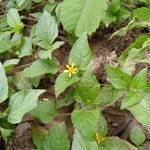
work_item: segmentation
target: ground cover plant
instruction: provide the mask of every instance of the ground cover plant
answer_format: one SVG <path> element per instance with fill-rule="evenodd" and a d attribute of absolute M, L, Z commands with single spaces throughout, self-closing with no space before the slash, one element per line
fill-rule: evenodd
<path fill-rule="evenodd" d="M 150 150 L 150 73 L 149 69 L 150 59 L 150 37 L 149 33 L 150 29 L 150 0 L 0 0 L 0 133 L 1 137 L 0 142 L 0 149 L 21 150 L 31 149 L 46 150 L 146 150 Z"/>

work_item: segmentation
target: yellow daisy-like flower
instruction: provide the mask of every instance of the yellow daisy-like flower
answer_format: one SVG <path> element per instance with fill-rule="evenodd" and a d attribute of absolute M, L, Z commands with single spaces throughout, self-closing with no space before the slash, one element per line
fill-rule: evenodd
<path fill-rule="evenodd" d="M 96 142 L 99 144 L 105 140 L 105 136 L 104 138 L 103 136 L 98 134 L 97 132 L 96 135 Z"/>
<path fill-rule="evenodd" d="M 77 68 L 74 67 L 74 63 L 70 65 L 66 65 L 66 68 L 68 68 L 63 71 L 69 74 L 69 77 L 73 77 L 71 76 L 77 73 Z"/>

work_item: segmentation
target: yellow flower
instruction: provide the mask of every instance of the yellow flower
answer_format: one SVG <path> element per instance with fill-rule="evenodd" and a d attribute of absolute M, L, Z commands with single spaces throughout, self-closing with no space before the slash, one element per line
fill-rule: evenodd
<path fill-rule="evenodd" d="M 103 136 L 98 134 L 97 132 L 96 135 L 96 142 L 99 144 L 105 140 L 105 136 L 104 138 Z"/>
<path fill-rule="evenodd" d="M 77 73 L 77 68 L 74 67 L 74 63 L 70 65 L 66 65 L 66 67 L 67 69 L 63 71 L 69 74 L 69 78 L 70 77 L 75 74 Z"/>

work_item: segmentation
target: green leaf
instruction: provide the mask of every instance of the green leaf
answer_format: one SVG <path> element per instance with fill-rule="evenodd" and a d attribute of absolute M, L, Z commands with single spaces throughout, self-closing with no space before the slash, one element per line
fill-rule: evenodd
<path fill-rule="evenodd" d="M 13 28 L 17 27 L 21 25 L 22 25 L 21 20 L 19 14 L 17 10 L 13 8 L 9 9 L 9 10 L 7 14 L 7 21 L 9 26 Z"/>
<path fill-rule="evenodd" d="M 110 137 L 106 138 L 100 145 L 99 143 L 99 150 L 108 150 L 106 149 L 111 150 L 137 150 L 137 148 L 132 145 L 124 140 L 122 140 L 117 137 Z"/>
<path fill-rule="evenodd" d="M 64 73 L 62 73 L 57 77 L 55 85 L 55 92 L 56 96 L 57 96 L 64 91 L 65 91 L 66 88 L 75 83 L 79 81 L 81 79 L 77 76 L 73 76 L 70 78 L 68 74 L 63 72 Z"/>
<path fill-rule="evenodd" d="M 10 41 L 6 40 L 0 40 L 0 53 L 2 53 L 6 51 L 9 51 L 11 47 L 10 45 Z"/>
<path fill-rule="evenodd" d="M 74 63 L 76 67 L 77 67 L 82 70 L 89 66 L 90 65 L 93 58 L 93 56 L 88 44 L 87 37 L 88 36 L 84 33 L 76 42 L 73 46 L 70 53 L 69 58 L 69 64 L 70 64 Z"/>
<path fill-rule="evenodd" d="M 46 91 L 44 90 L 34 90 L 30 89 L 32 90 L 23 90 L 16 93 L 10 98 L 9 105 L 9 109 L 10 109 L 8 117 L 8 121 L 13 124 L 15 124 L 21 122 L 23 115 L 33 109 L 37 106 L 38 97 L 43 93 Z"/>
<path fill-rule="evenodd" d="M 144 92 L 143 92 L 142 96 L 141 94 L 142 100 L 141 99 L 140 103 L 138 103 L 128 108 L 128 110 L 130 110 L 133 115 L 136 120 L 137 118 L 137 121 L 146 126 L 150 126 L 150 116 L 149 118 L 150 114 L 150 108 L 149 110 L 150 106 L 150 92 L 149 90 Z"/>
<path fill-rule="evenodd" d="M 99 96 L 100 92 L 100 85 L 95 76 L 91 71 L 86 71 L 83 75 L 80 81 L 77 85 L 76 89 L 75 90 L 75 97 L 76 101 L 78 101 L 88 103 L 97 103 L 96 98 Z"/>
<path fill-rule="evenodd" d="M 119 63 L 121 64 L 122 71 L 123 70 L 127 73 L 131 75 L 133 74 L 136 68 L 136 65 L 144 56 L 145 51 L 149 49 L 150 44 L 149 40 L 150 42 L 150 37 L 146 35 L 142 35 L 144 36 L 141 36 L 130 46 L 126 49 L 120 57 L 119 59 Z"/>
<path fill-rule="evenodd" d="M 7 69 L 7 71 L 13 68 L 13 66 L 19 64 L 20 60 L 21 59 L 8 59 L 10 60 L 6 60 L 3 64 L 3 68 L 4 67 L 6 71 Z"/>
<path fill-rule="evenodd" d="M 33 142 L 39 150 L 44 150 L 44 141 L 46 140 L 48 132 L 45 130 L 43 129 L 45 128 L 42 128 L 38 127 L 40 128 L 33 126 L 32 129 L 32 136 Z"/>
<path fill-rule="evenodd" d="M 58 35 L 58 29 L 56 21 L 54 19 L 48 12 L 44 11 L 44 12 L 41 17 L 38 23 L 37 22 L 36 34 L 38 38 L 49 43 L 50 46 Z"/>
<path fill-rule="evenodd" d="M 106 86 L 102 88 L 100 92 L 100 96 L 102 100 L 101 101 L 99 105 L 102 106 L 108 106 L 112 105 L 118 100 L 122 97 L 125 91 L 124 90 L 120 90 L 113 88 L 115 87 L 110 86 Z"/>
<path fill-rule="evenodd" d="M 147 76 L 147 68 L 146 68 L 142 70 L 135 76 L 136 77 L 132 80 L 130 89 L 135 89 L 135 90 L 139 89 L 143 89 L 147 87 L 147 79 L 148 81 Z"/>
<path fill-rule="evenodd" d="M 140 102 L 141 101 L 141 97 L 135 92 L 134 91 L 130 91 L 127 95 L 127 97 L 126 95 L 121 104 L 121 109 L 124 109 L 129 107 Z"/>
<path fill-rule="evenodd" d="M 44 123 L 46 124 L 47 123 L 51 122 L 56 115 L 57 114 L 56 107 L 54 103 L 55 102 L 49 101 L 39 101 L 36 107 L 37 108 L 35 108 L 29 112 L 32 114 L 32 115 L 40 120 Z"/>
<path fill-rule="evenodd" d="M 13 76 L 13 80 L 12 80 L 14 84 L 19 90 L 32 89 L 32 85 L 30 79 L 25 76 L 24 72 L 20 72 L 18 73 Z"/>
<path fill-rule="evenodd" d="M 107 66 L 106 69 L 107 74 L 110 81 L 113 86 L 117 89 L 128 89 L 131 83 L 132 79 L 129 75 L 116 68 L 110 67 L 112 66 Z"/>
<path fill-rule="evenodd" d="M 108 12 L 111 12 L 111 14 L 115 14 L 120 8 L 121 5 L 120 0 L 112 0 L 108 8 Z"/>
<path fill-rule="evenodd" d="M 29 37 L 23 37 L 21 45 L 20 50 L 19 58 L 23 58 L 21 57 L 32 55 L 32 39 Z"/>
<path fill-rule="evenodd" d="M 44 148 L 45 150 L 49 149 L 54 150 L 69 150 L 70 144 L 68 137 L 68 134 L 64 123 L 61 123 L 51 130 L 50 131 L 47 137 L 45 142 L 44 143 Z"/>
<path fill-rule="evenodd" d="M 108 126 L 105 118 L 101 112 L 99 116 L 99 121 L 97 125 L 97 132 L 95 133 L 100 133 L 100 136 L 101 134 L 104 138 L 107 134 L 108 132 Z"/>
<path fill-rule="evenodd" d="M 5 100 L 7 99 L 8 95 L 8 86 L 7 79 L 4 68 L 3 67 L 1 63 L 0 64 L 0 92 L 1 90 L 0 95 L 0 103 L 1 103 Z"/>
<path fill-rule="evenodd" d="M 137 127 L 132 128 L 130 135 L 130 138 L 133 143 L 137 146 L 139 146 L 144 142 L 146 137 L 145 138 L 145 134 L 144 134 L 142 129 L 141 128 L 137 126 Z"/>
<path fill-rule="evenodd" d="M 73 138 L 72 149 L 73 150 L 99 150 L 98 146 L 96 142 L 97 141 L 92 141 L 88 140 L 81 135 L 81 132 L 80 132 L 76 130 L 75 131 Z"/>
<path fill-rule="evenodd" d="M 70 33 L 75 33 L 75 35 L 80 36 L 85 32 L 90 35 L 92 33 L 99 27 L 100 22 L 105 15 L 107 7 L 107 1 L 105 0 L 84 0 L 65 0 L 61 5 L 60 18 L 63 25 L 66 30 Z"/>
<path fill-rule="evenodd" d="M 57 72 L 58 68 L 58 61 L 57 61 L 54 59 L 49 60 L 51 59 L 39 59 L 37 60 L 34 62 L 33 62 L 31 66 L 25 70 L 25 73 L 26 77 L 32 78 L 37 77 L 43 75 L 47 73 L 55 74 Z"/>
<path fill-rule="evenodd" d="M 13 131 L 12 129 L 5 129 L 1 127 L 0 126 L 0 131 L 3 139 L 4 139 L 7 144 L 8 140 L 8 139 L 11 135 Z"/>
<path fill-rule="evenodd" d="M 137 40 L 136 38 L 136 41 L 132 44 L 123 52 L 119 58 L 119 63 L 122 65 L 125 61 L 129 55 L 129 52 L 134 48 L 138 49 L 142 47 L 143 43 L 150 38 L 148 35 L 144 35 L 140 36 Z"/>
<path fill-rule="evenodd" d="M 29 0 L 15 0 L 16 3 L 18 7 L 20 7 Z"/>
<path fill-rule="evenodd" d="M 47 58 L 51 59 L 52 53 L 53 51 L 57 49 L 62 45 L 65 43 L 63 42 L 56 42 L 50 47 L 48 48 L 50 49 L 38 51 L 40 52 L 38 54 L 41 59 L 47 59 Z"/>
<path fill-rule="evenodd" d="M 74 110 L 72 113 L 71 117 L 73 124 L 74 127 L 79 131 L 86 137 L 91 139 L 96 132 L 96 128 L 99 120 L 99 116 L 100 114 L 99 110 L 95 109 L 97 110 L 86 110 L 83 109 L 79 110 Z"/>

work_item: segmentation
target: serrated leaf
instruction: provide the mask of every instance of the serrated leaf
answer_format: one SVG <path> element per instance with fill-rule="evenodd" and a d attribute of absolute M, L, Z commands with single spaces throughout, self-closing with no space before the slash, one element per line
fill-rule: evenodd
<path fill-rule="evenodd" d="M 128 89 L 132 80 L 132 78 L 127 74 L 116 68 L 110 67 L 112 66 L 107 66 L 106 69 L 107 75 L 112 85 L 117 89 Z"/>
<path fill-rule="evenodd" d="M 33 109 L 37 106 L 38 97 L 43 93 L 46 91 L 44 90 L 34 90 L 30 89 L 32 90 L 23 90 L 16 93 L 10 98 L 9 104 L 9 108 L 8 121 L 13 124 L 15 124 L 21 122 L 23 115 Z"/>
<path fill-rule="evenodd" d="M 32 78 L 37 77 L 43 75 L 47 73 L 55 74 L 57 72 L 58 68 L 58 61 L 57 61 L 54 59 L 49 60 L 51 59 L 39 59 L 37 60 L 34 62 L 33 62 L 31 66 L 25 70 L 25 73 L 26 77 Z"/>
<path fill-rule="evenodd" d="M 32 39 L 29 37 L 23 37 L 21 45 L 20 50 L 19 58 L 23 58 L 21 57 L 32 55 Z"/>
<path fill-rule="evenodd" d="M 80 110 L 74 110 L 72 113 L 71 117 L 73 124 L 74 127 L 79 131 L 86 137 L 90 139 L 93 137 L 94 134 L 95 136 L 97 124 L 99 120 L 99 116 L 100 114 L 99 110 L 86 110 L 82 109 Z"/>
<path fill-rule="evenodd" d="M 137 126 L 137 127 L 132 128 L 130 135 L 130 138 L 133 143 L 137 146 L 139 146 L 144 142 L 146 137 L 145 136 L 145 135 L 140 127 Z"/>
<path fill-rule="evenodd" d="M 68 134 L 64 123 L 62 123 L 56 126 L 51 130 L 50 131 L 47 137 L 45 142 L 44 143 L 44 148 L 45 150 L 49 149 L 56 150 L 68 150 L 70 146 L 70 143 L 68 138 Z"/>
<path fill-rule="evenodd" d="M 86 71 L 83 75 L 80 81 L 77 85 L 76 89 L 75 90 L 75 97 L 76 101 L 78 101 L 88 103 L 97 103 L 96 99 L 99 95 L 100 91 L 100 85 L 95 76 L 91 71 Z"/>
<path fill-rule="evenodd" d="M 146 68 L 142 70 L 134 77 L 134 78 L 131 83 L 131 85 L 130 89 L 135 89 L 135 90 L 139 89 L 143 89 L 147 87 L 147 79 L 148 81 L 147 76 L 147 68 Z"/>
<path fill-rule="evenodd" d="M 142 100 L 140 102 L 128 108 L 133 115 L 136 120 L 137 118 L 137 121 L 146 126 L 150 126 L 150 116 L 149 118 L 150 114 L 150 108 L 149 110 L 150 106 L 150 92 L 149 90 L 144 92 L 143 92 L 142 96 L 141 94 Z"/>
<path fill-rule="evenodd" d="M 13 8 L 9 9 L 9 10 L 7 14 L 7 21 L 9 26 L 13 28 L 17 27 L 15 26 L 20 26 L 21 24 L 21 22 L 19 14 L 17 10 Z"/>
<path fill-rule="evenodd" d="M 93 57 L 92 53 L 88 44 L 87 37 L 88 36 L 84 33 L 76 42 L 73 46 L 70 53 L 69 58 L 69 64 L 70 64 L 74 63 L 76 67 L 80 68 L 82 70 L 86 68 L 87 66 L 88 68 L 89 63 L 90 65 Z"/>
<path fill-rule="evenodd" d="M 0 95 L 0 103 L 1 103 L 5 100 L 7 99 L 8 95 L 8 86 L 7 79 L 4 68 L 3 67 L 1 63 L 0 64 L 0 92 L 1 90 Z"/>
<path fill-rule="evenodd" d="M 51 59 L 52 55 L 52 52 L 57 49 L 63 44 L 65 43 L 63 42 L 55 42 L 52 46 L 45 50 L 38 51 L 40 52 L 38 54 L 41 59 L 47 59 L 47 58 Z"/>
<path fill-rule="evenodd" d="M 55 92 L 56 96 L 57 96 L 64 91 L 65 91 L 66 88 L 75 83 L 79 81 L 81 79 L 77 76 L 74 76 L 70 78 L 68 74 L 63 72 L 64 73 L 62 73 L 57 77 L 55 85 Z"/>
<path fill-rule="evenodd" d="M 98 28 L 101 20 L 105 15 L 107 7 L 107 1 L 105 0 L 84 0 L 65 0 L 61 5 L 60 18 L 63 25 L 66 30 L 70 33 L 75 33 L 75 35 L 80 36 L 85 32 L 90 35 L 92 33 Z"/>
<path fill-rule="evenodd" d="M 41 17 L 38 23 L 37 22 L 36 34 L 38 38 L 44 41 L 49 43 L 50 46 L 58 35 L 58 29 L 57 24 L 55 20 L 48 12 L 44 11 L 44 12 Z"/>
<path fill-rule="evenodd" d="M 76 130 L 75 131 L 75 132 L 73 136 L 72 150 L 99 150 L 98 146 L 96 142 L 97 141 L 92 141 L 88 140 L 81 135 L 81 132 L 80 132 Z"/>
<path fill-rule="evenodd" d="M 35 108 L 29 112 L 33 115 L 33 116 L 40 120 L 44 123 L 46 124 L 47 123 L 51 122 L 56 115 L 57 114 L 56 107 L 54 103 L 55 102 L 49 101 L 39 101 L 36 107 L 37 108 Z"/>
<path fill-rule="evenodd" d="M 129 107 L 140 102 L 141 101 L 141 97 L 135 92 L 134 91 L 130 91 L 127 95 L 128 96 L 125 96 L 121 104 L 121 109 L 124 109 Z"/>

